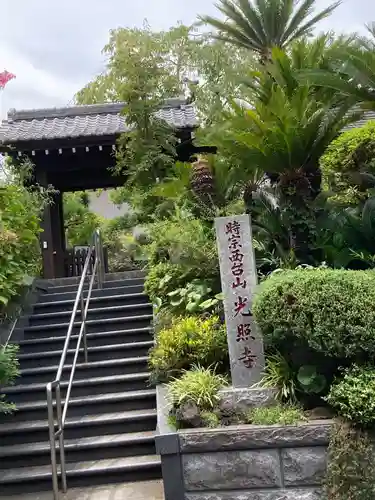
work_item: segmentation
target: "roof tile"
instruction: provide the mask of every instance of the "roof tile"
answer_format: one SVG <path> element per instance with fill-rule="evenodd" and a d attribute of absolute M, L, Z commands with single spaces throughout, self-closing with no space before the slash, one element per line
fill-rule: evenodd
<path fill-rule="evenodd" d="M 0 143 L 10 145 L 22 141 L 34 141 L 99 136 L 116 135 L 130 130 L 124 117 L 120 113 L 124 103 L 109 103 L 105 104 L 22 111 L 13 111 L 8 112 L 8 120 L 3 122 L 0 127 Z M 164 120 L 175 129 L 196 127 L 197 123 L 194 107 L 179 99 L 172 99 L 167 101 L 155 115 L 159 118 Z"/>

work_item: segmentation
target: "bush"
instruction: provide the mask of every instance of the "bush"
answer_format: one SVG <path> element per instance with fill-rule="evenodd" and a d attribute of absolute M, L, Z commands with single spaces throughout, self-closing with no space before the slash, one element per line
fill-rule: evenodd
<path fill-rule="evenodd" d="M 171 381 L 168 385 L 167 389 L 168 398 L 173 408 L 180 408 L 185 405 L 192 403 L 201 410 L 212 410 L 217 406 L 220 400 L 219 391 L 223 386 L 227 385 L 226 378 L 213 372 L 210 368 L 203 368 L 199 366 L 193 366 L 190 371 L 185 371 L 182 376 Z"/>
<path fill-rule="evenodd" d="M 306 345 L 314 351 L 333 358 L 360 359 L 367 358 L 375 354 L 375 273 L 371 271 L 351 271 L 320 269 L 304 269 L 276 273 L 268 279 L 264 281 L 254 302 L 253 312 L 258 324 L 268 343 L 288 349 L 292 345 L 300 344 Z"/>
<path fill-rule="evenodd" d="M 120 233 L 113 234 L 111 239 L 106 241 L 105 244 L 108 250 L 108 262 L 109 272 L 121 272 L 142 269 L 146 264 L 146 259 L 143 251 L 141 245 L 138 244 L 134 237 L 130 234 L 120 232 Z"/>
<path fill-rule="evenodd" d="M 363 197 L 364 190 L 360 180 L 352 173 L 367 172 L 375 175 L 375 121 L 370 121 L 362 127 L 353 129 L 343 133 L 334 141 L 333 141 L 320 161 L 323 176 L 323 180 L 327 187 L 335 192 L 342 201 L 356 203 L 360 197 Z"/>
<path fill-rule="evenodd" d="M 209 279 L 215 277 L 219 277 L 219 265 L 216 246 L 215 234 L 213 228 L 206 227 L 200 220 L 192 218 L 183 218 L 175 216 L 172 220 L 165 220 L 157 222 L 150 226 L 150 235 L 152 242 L 149 246 L 149 251 L 150 265 L 154 265 L 160 262 L 168 262 L 181 266 L 193 278 L 202 278 Z M 204 270 L 204 274 L 202 277 L 202 270 Z"/>
<path fill-rule="evenodd" d="M 154 304 L 159 297 L 164 302 L 167 298 L 168 293 L 184 285 L 189 279 L 189 275 L 185 269 L 181 265 L 176 265 L 166 262 L 161 262 L 152 266 L 149 270 L 145 284 L 145 291 L 149 296 Z"/>
<path fill-rule="evenodd" d="M 208 319 L 204 319 L 197 317 L 173 318 L 171 326 L 160 330 L 156 337 L 156 346 L 151 350 L 150 359 L 150 364 L 153 374 L 152 378 L 156 382 L 163 382 L 168 380 L 172 377 L 178 376 L 184 369 L 188 369 L 195 364 L 199 364 L 204 368 L 216 364 L 218 369 L 222 372 L 226 370 L 228 366 L 228 351 L 225 326 L 220 324 L 219 319 L 213 316 Z"/>
<path fill-rule="evenodd" d="M 333 384 L 327 397 L 328 403 L 344 418 L 361 427 L 371 427 L 375 426 L 375 368 L 370 366 L 360 367 L 354 365 L 350 369 L 346 369 L 343 379 Z"/>
<path fill-rule="evenodd" d="M 18 346 L 14 345 L 9 345 L 6 347 L 0 345 L 0 386 L 11 385 L 19 375 L 19 365 L 17 357 L 18 350 Z M 0 413 L 10 413 L 15 410 L 15 406 L 11 403 L 5 401 L 5 396 L 2 394 L 0 394 Z"/>
<path fill-rule="evenodd" d="M 330 500 L 373 500 L 375 497 L 375 483 L 374 479 L 375 471 L 375 458 L 373 440 L 373 436 L 361 430 L 355 429 L 344 423 L 339 422 L 335 426 L 331 433 L 327 464 L 327 474 L 324 487 L 326 498 Z"/>
<path fill-rule="evenodd" d="M 94 230 L 100 226 L 102 222 L 102 218 L 98 215 L 91 211 L 85 199 L 86 192 L 76 192 L 74 193 L 64 193 L 64 199 L 63 208 L 67 242 L 69 246 L 82 245 L 90 244 Z"/>
<path fill-rule="evenodd" d="M 248 424 L 259 425 L 291 425 L 299 423 L 306 420 L 306 418 L 301 408 L 293 406 L 288 406 L 278 405 L 273 407 L 260 407 L 254 408 L 247 413 L 246 417 L 246 421 Z"/>
<path fill-rule="evenodd" d="M 18 294 L 20 289 L 25 283 L 25 277 L 39 273 L 41 263 L 39 239 L 40 227 L 40 215 L 48 199 L 49 192 L 37 189 L 29 190 L 16 182 L 12 184 L 0 184 L 0 304 L 0 314 L 10 300 Z"/>

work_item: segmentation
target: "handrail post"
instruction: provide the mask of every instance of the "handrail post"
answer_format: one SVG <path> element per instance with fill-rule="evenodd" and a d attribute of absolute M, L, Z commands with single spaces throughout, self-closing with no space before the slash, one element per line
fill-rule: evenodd
<path fill-rule="evenodd" d="M 105 277 L 104 256 L 102 241 L 100 231 L 96 230 L 93 236 L 86 259 L 74 304 L 62 353 L 55 380 L 46 386 L 47 398 L 48 420 L 49 435 L 51 458 L 53 492 L 54 500 L 59 500 L 59 484 L 56 445 L 56 439 L 59 438 L 60 467 L 61 477 L 61 488 L 65 494 L 67 490 L 67 480 L 64 441 L 64 431 L 70 396 L 74 380 L 75 372 L 79 357 L 82 341 L 84 348 L 84 359 L 86 364 L 88 360 L 87 331 L 87 317 L 91 296 L 96 274 L 98 275 L 98 287 L 102 289 Z M 64 367 L 69 348 L 69 344 L 76 325 L 75 322 L 79 306 L 81 307 L 81 325 L 70 374 L 69 381 L 63 407 L 61 399 L 61 388 L 60 384 L 64 369 Z M 92 271 L 87 294 L 87 299 L 85 304 L 84 290 L 85 280 L 88 273 L 92 255 L 95 249 L 95 259 Z M 55 418 L 54 411 L 53 390 L 55 390 L 56 418 L 57 418 L 57 431 L 55 431 Z"/>
<path fill-rule="evenodd" d="M 87 365 L 88 361 L 88 356 L 87 335 L 86 320 L 85 307 L 83 294 L 83 290 L 81 296 L 81 314 L 83 329 L 83 337 L 84 357 L 84 361 Z"/>
<path fill-rule="evenodd" d="M 53 407 L 52 384 L 48 383 L 46 388 L 47 398 L 48 420 L 49 433 L 50 447 L 51 458 L 52 478 L 53 490 L 54 500 L 58 500 L 59 496 L 58 477 L 57 469 L 56 450 L 55 431 L 54 418 Z"/>
<path fill-rule="evenodd" d="M 101 234 L 99 229 L 97 229 L 96 232 L 97 249 L 98 261 L 99 262 L 98 269 L 98 278 L 99 288 L 103 288 L 104 278 L 104 254 L 102 240 Z"/>
<path fill-rule="evenodd" d="M 59 438 L 60 465 L 61 471 L 61 479 L 62 489 L 65 494 L 67 490 L 67 483 L 66 472 L 65 459 L 64 436 L 64 424 L 62 418 L 62 414 L 61 393 L 60 384 L 58 381 L 56 388 L 56 400 L 57 416 L 58 426 L 60 431 Z"/>

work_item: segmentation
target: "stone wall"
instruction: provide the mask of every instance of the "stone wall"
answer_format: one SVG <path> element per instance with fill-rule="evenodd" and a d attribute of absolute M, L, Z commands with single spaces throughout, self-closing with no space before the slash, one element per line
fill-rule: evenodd
<path fill-rule="evenodd" d="M 317 500 L 321 498 L 321 487 L 326 469 L 326 459 L 331 423 L 325 421 L 295 426 L 241 426 L 216 429 L 201 429 L 166 433 L 157 437 L 157 451 L 162 455 L 162 466 L 166 500 Z"/>

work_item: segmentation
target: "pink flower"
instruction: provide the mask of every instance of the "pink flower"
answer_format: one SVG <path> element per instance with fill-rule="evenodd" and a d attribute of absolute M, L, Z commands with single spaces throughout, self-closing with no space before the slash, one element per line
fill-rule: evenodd
<path fill-rule="evenodd" d="M 15 78 L 16 78 L 16 76 L 6 70 L 5 70 L 1 73 L 0 74 L 0 88 L 3 89 L 9 81 Z"/>

